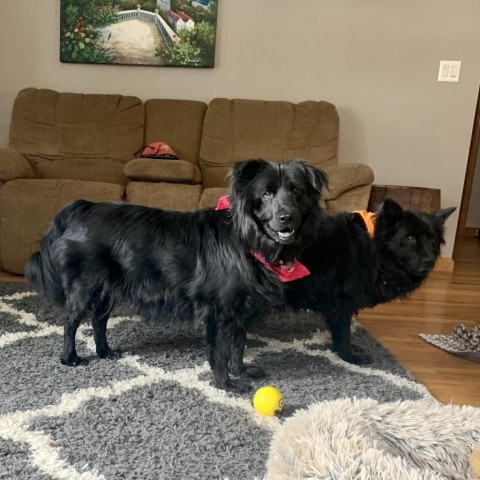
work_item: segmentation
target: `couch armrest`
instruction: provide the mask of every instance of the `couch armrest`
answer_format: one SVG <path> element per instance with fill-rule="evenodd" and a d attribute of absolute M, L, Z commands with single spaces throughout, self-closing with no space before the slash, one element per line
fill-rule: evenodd
<path fill-rule="evenodd" d="M 129 161 L 125 166 L 124 171 L 126 176 L 134 180 L 147 181 L 153 181 L 173 183 L 182 183 L 197 184 L 201 183 L 201 173 L 199 168 L 189 162 L 182 160 L 173 160 L 142 158 L 137 158 Z"/>
<path fill-rule="evenodd" d="M 358 187 L 373 184 L 374 176 L 372 169 L 367 165 L 355 163 L 350 163 L 348 164 L 339 164 L 325 168 L 324 170 L 328 176 L 328 189 L 325 190 L 324 194 L 324 198 L 326 201 L 335 199 L 344 193 Z"/>
<path fill-rule="evenodd" d="M 14 150 L 0 147 L 0 181 L 5 182 L 22 178 L 35 178 L 36 176 L 35 170 L 28 160 L 20 153 Z"/>

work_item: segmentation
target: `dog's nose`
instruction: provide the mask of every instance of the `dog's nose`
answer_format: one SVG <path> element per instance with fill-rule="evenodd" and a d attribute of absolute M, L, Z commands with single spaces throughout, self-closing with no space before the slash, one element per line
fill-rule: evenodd
<path fill-rule="evenodd" d="M 283 224 L 289 223 L 291 220 L 291 215 L 287 214 L 281 214 L 278 216 L 278 220 Z"/>

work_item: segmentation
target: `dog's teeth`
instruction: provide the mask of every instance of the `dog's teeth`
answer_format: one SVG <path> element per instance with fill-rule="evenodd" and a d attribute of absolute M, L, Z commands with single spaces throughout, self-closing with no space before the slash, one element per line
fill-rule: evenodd
<path fill-rule="evenodd" d="M 278 232 L 279 237 L 282 239 L 287 239 L 294 235 L 294 231 L 290 231 L 292 232 Z"/>

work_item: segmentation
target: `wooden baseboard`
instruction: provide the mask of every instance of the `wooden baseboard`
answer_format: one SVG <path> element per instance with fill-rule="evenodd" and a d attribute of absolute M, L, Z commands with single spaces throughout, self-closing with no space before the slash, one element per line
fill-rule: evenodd
<path fill-rule="evenodd" d="M 455 263 L 453 259 L 454 258 L 446 257 L 442 257 L 437 260 L 434 270 L 435 271 L 453 272 Z"/>

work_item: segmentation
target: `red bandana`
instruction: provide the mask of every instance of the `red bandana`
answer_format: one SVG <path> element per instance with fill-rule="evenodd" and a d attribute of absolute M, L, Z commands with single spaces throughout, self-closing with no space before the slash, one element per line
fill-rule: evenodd
<path fill-rule="evenodd" d="M 252 251 L 251 253 L 253 257 L 266 266 L 266 268 L 276 273 L 281 282 L 287 282 L 296 280 L 309 275 L 310 273 L 306 267 L 295 259 L 293 262 L 280 262 L 279 266 L 273 266 L 266 262 L 265 258 L 260 253 Z M 216 210 L 228 209 L 231 208 L 228 196 L 221 196 L 218 202 Z"/>

